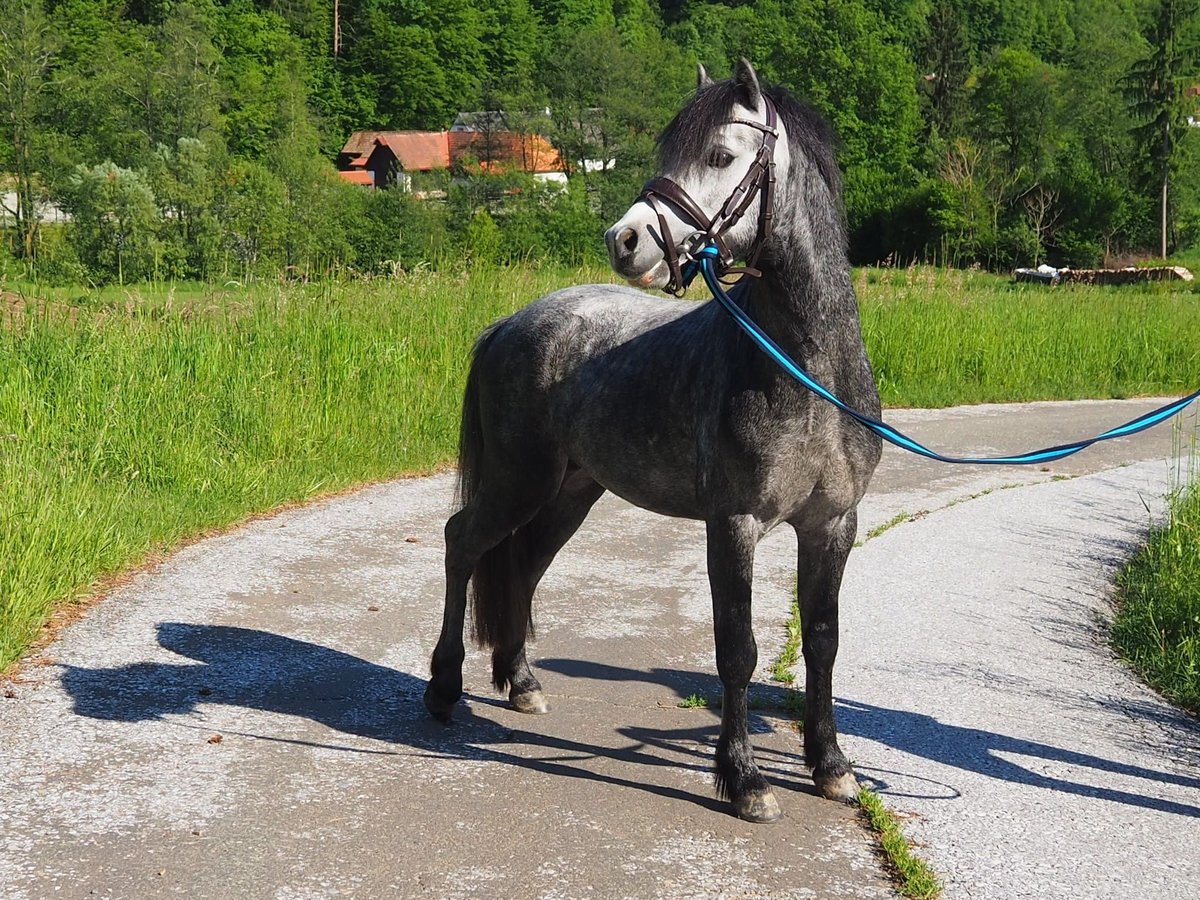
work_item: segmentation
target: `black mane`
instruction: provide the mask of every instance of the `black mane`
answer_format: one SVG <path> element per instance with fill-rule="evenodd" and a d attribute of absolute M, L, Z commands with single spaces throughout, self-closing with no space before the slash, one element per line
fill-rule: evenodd
<path fill-rule="evenodd" d="M 725 80 L 698 90 L 687 104 L 664 129 L 658 138 L 659 158 L 662 170 L 681 170 L 703 159 L 713 131 L 728 121 L 739 98 L 739 89 L 733 80 Z M 774 102 L 783 123 L 795 157 L 799 151 L 814 164 L 836 202 L 840 202 L 841 182 L 835 151 L 837 140 L 832 128 L 820 113 L 779 86 L 763 87 Z"/>

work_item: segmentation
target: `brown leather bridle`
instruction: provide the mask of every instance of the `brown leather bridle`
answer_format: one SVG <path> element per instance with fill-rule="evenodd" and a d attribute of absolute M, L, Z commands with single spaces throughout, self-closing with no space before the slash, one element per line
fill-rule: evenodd
<path fill-rule="evenodd" d="M 666 176 L 657 176 L 646 183 L 638 199 L 647 203 L 657 216 L 664 257 L 671 276 L 663 291 L 677 296 L 683 293 L 689 280 L 683 270 L 683 265 L 693 260 L 695 252 L 705 245 L 715 246 L 720 254 L 716 266 L 718 275 L 743 274 L 757 276 L 762 273 L 754 267 L 772 229 L 775 180 L 774 151 L 778 136 L 776 108 L 765 92 L 761 95 L 765 108 L 765 124 L 739 118 L 732 119 L 726 124 L 742 124 L 762 131 L 763 137 L 758 153 L 744 176 L 715 215 L 709 218 L 680 185 Z M 746 267 L 733 268 L 734 258 L 723 237 L 742 217 L 757 195 L 761 195 L 758 232 L 747 256 Z M 699 229 L 686 239 L 682 255 L 671 234 L 661 205 L 663 201 L 672 204 L 685 220 L 689 219 Z"/>

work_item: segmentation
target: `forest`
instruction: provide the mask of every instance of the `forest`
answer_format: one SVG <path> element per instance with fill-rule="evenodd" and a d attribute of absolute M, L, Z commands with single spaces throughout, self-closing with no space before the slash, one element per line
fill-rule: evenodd
<path fill-rule="evenodd" d="M 0 187 L 6 202 L 0 270 L 60 283 L 388 273 L 449 263 L 588 262 L 603 257 L 601 234 L 655 169 L 655 136 L 694 87 L 697 62 L 721 78 L 740 56 L 828 116 L 838 136 L 853 261 L 902 265 L 917 261 L 1000 269 L 1043 262 L 1084 265 L 1168 255 L 1200 244 L 1200 2 L 1198 0 L 371 0 L 0 0 Z M 332 163 L 350 132 L 371 129 L 446 129 L 461 111 L 503 110 L 511 123 L 529 115 L 560 152 L 568 186 L 543 186 L 518 173 L 444 172 L 436 201 L 396 189 L 372 191 L 338 180 Z M 602 159 L 604 168 L 585 172 L 582 159 Z"/>

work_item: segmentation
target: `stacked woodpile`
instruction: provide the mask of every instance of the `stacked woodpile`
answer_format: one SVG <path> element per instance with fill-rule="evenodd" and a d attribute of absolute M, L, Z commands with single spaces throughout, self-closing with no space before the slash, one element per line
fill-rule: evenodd
<path fill-rule="evenodd" d="M 1169 266 L 1138 268 L 1132 267 L 1117 269 L 1076 269 L 1068 268 L 1056 269 L 1046 266 L 1042 266 L 1037 269 L 1017 269 L 1014 276 L 1018 282 L 1044 283 L 1056 284 L 1061 283 L 1100 285 L 1123 285 L 1165 281 L 1176 281 L 1193 282 L 1193 274 L 1186 268 L 1178 266 Z"/>

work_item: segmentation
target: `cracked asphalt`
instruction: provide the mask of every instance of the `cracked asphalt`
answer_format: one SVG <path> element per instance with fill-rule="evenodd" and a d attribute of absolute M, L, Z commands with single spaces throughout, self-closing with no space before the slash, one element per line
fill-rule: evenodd
<path fill-rule="evenodd" d="M 780 824 L 759 827 L 738 821 L 713 797 L 710 764 L 718 728 L 714 711 L 679 707 L 684 696 L 717 694 L 701 524 L 660 518 L 607 496 L 544 579 L 536 609 L 539 633 L 531 652 L 554 711 L 532 718 L 507 710 L 489 688 L 484 654 L 468 652 L 467 701 L 450 729 L 429 721 L 419 701 L 441 615 L 441 526 L 450 507 L 451 479 L 436 477 L 397 481 L 259 521 L 189 547 L 115 592 L 21 667 L 0 707 L 0 896 L 379 897 L 887 897 L 894 891 L 852 810 L 815 797 L 791 726 L 765 673 L 782 644 L 794 568 L 794 538 L 780 530 L 764 540 L 757 559 L 755 619 L 760 648 L 754 742 L 785 814 Z M 949 897 L 1196 897 L 1200 892 L 1194 852 L 1200 833 L 1200 728 L 1145 689 L 1111 655 L 1104 638 L 1112 575 L 1143 535 L 1171 480 L 1172 431 L 1164 426 L 1040 470 L 940 466 L 889 450 L 859 513 L 864 545 L 852 553 L 842 593 L 842 648 L 834 678 L 844 747 L 945 881 Z M 936 448 L 968 453 L 1026 449 L 1092 433 L 1151 408 L 1151 400 L 893 411 L 888 419 Z"/>

